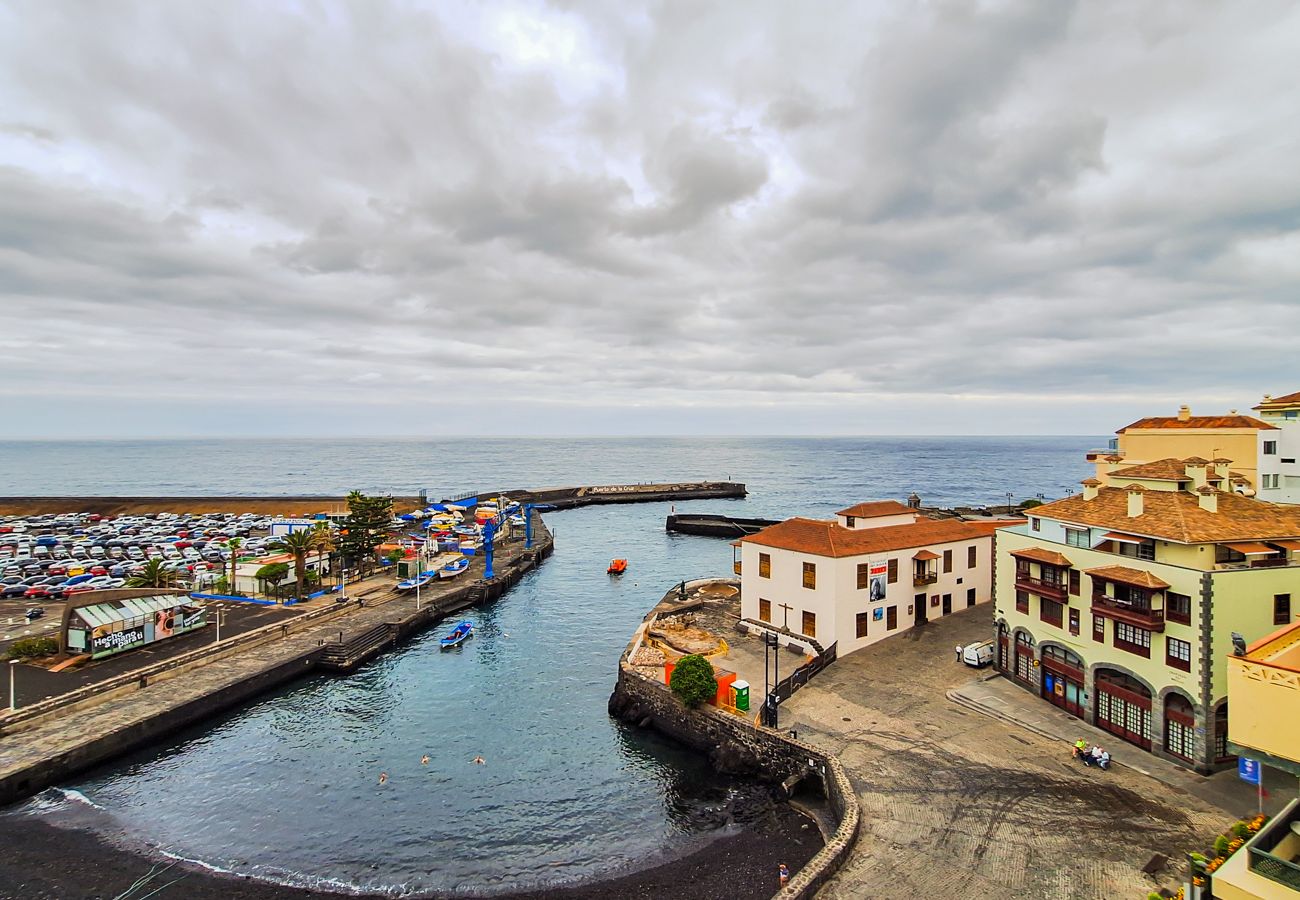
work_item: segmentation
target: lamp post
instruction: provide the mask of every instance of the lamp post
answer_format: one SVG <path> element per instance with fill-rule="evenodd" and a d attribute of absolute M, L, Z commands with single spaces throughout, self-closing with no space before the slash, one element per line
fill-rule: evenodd
<path fill-rule="evenodd" d="M 9 696 L 9 707 L 10 711 L 16 710 L 16 697 L 15 680 L 17 659 L 11 659 L 9 662 L 10 669 L 9 674 L 10 687 Z"/>
<path fill-rule="evenodd" d="M 1011 514 L 1012 510 L 1013 492 L 1006 492 L 1007 504 L 1007 514 Z"/>
<path fill-rule="evenodd" d="M 220 644 L 221 638 L 221 627 L 224 617 L 224 610 L 218 609 L 216 612 L 216 642 Z"/>
<path fill-rule="evenodd" d="M 416 587 L 416 612 L 420 611 L 421 607 L 421 585 L 423 573 L 423 560 L 424 544 L 422 543 L 418 546 L 416 559 L 417 563 L 417 570 L 415 575 Z"/>

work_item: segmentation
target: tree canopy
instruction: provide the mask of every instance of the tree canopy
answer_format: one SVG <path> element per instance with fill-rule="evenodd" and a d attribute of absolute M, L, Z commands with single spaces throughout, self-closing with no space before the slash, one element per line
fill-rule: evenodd
<path fill-rule="evenodd" d="M 350 564 L 372 561 L 377 547 L 388 535 L 392 526 L 392 510 L 393 502 L 390 496 L 372 497 L 353 490 L 348 497 L 349 515 L 343 520 L 337 545 L 345 560 Z"/>
<path fill-rule="evenodd" d="M 717 685 L 713 667 L 709 660 L 701 655 L 693 654 L 682 657 L 675 666 L 670 677 L 670 690 L 689 707 L 697 707 L 717 694 Z"/>

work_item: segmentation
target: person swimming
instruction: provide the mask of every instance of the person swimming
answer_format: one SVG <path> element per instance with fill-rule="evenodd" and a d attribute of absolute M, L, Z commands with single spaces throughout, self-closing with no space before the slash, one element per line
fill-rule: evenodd
<path fill-rule="evenodd" d="M 388 776 L 386 772 L 381 772 L 379 776 L 379 784 L 382 785 L 386 783 L 388 779 Z"/>
<path fill-rule="evenodd" d="M 471 761 L 475 764 L 484 765 L 486 761 L 482 756 L 477 756 Z"/>
<path fill-rule="evenodd" d="M 426 765 L 429 763 L 430 757 L 426 754 L 421 757 L 421 765 Z"/>

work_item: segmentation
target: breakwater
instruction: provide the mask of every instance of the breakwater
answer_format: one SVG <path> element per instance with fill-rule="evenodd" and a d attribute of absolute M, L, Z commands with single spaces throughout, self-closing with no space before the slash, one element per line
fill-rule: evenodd
<path fill-rule="evenodd" d="M 666 532 L 736 539 L 752 534 L 766 527 L 777 524 L 779 520 L 758 518 L 743 518 L 712 514 L 671 514 L 666 518 L 665 527 Z"/>
<path fill-rule="evenodd" d="M 0 716 L 0 805 L 24 798 L 99 763 L 155 741 L 319 668 L 346 673 L 464 607 L 496 599 L 553 552 L 553 539 L 538 516 L 531 549 L 517 540 L 498 546 L 495 578 L 484 580 L 481 561 L 475 561 L 465 583 L 442 585 L 423 594 L 419 609 L 411 608 L 415 598 L 373 588 L 349 603 L 319 609 L 133 672 Z"/>
<path fill-rule="evenodd" d="M 631 663 L 660 612 L 682 613 L 691 605 L 677 602 L 674 589 L 646 616 L 621 655 L 615 688 L 609 700 L 610 715 L 640 727 L 650 727 L 704 753 L 718 771 L 778 784 L 784 797 L 811 788 L 824 796 L 835 824 L 822 849 L 774 896 L 780 900 L 810 899 L 846 859 L 857 838 L 861 811 L 849 778 L 837 759 L 780 731 L 758 725 L 756 721 L 707 705 L 694 709 L 686 708 L 659 678 L 653 677 Z"/>

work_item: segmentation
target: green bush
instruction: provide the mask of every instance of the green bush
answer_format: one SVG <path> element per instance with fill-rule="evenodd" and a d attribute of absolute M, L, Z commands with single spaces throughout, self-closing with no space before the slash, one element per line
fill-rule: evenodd
<path fill-rule="evenodd" d="M 699 654 L 692 654 L 681 658 L 674 667 L 670 680 L 670 689 L 687 707 L 696 707 L 717 695 L 717 684 L 713 668 L 709 660 Z"/>
<path fill-rule="evenodd" d="M 50 656 L 58 652 L 58 641 L 48 637 L 31 637 L 17 640 L 10 646 L 7 655 L 9 659 L 26 659 Z"/>
<path fill-rule="evenodd" d="M 1229 846 L 1230 839 L 1225 835 L 1220 835 L 1214 840 L 1213 848 L 1216 856 L 1227 857 L 1229 850 Z"/>
<path fill-rule="evenodd" d="M 1036 499 L 1029 499 L 1024 501 L 1023 501 L 1018 505 L 1020 509 L 1025 510 L 1031 509 L 1043 505 L 1042 502 Z"/>
<path fill-rule="evenodd" d="M 1230 830 L 1235 836 L 1246 839 L 1250 836 L 1250 831 L 1245 821 L 1238 821 L 1231 826 Z"/>

